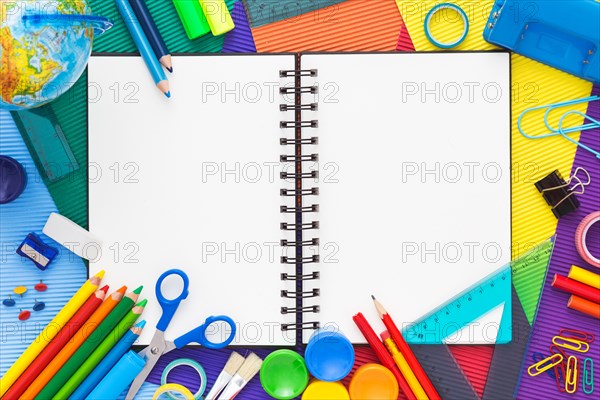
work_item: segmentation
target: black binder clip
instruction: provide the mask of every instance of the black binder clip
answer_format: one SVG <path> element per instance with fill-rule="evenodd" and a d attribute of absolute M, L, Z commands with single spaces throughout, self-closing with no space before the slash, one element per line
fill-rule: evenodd
<path fill-rule="evenodd" d="M 579 167 L 569 179 L 565 181 L 557 170 L 554 171 L 544 178 L 536 183 L 535 186 L 542 195 L 548 205 L 552 206 L 552 211 L 557 219 L 565 215 L 576 210 L 580 205 L 579 201 L 576 196 L 585 192 L 585 187 L 591 183 L 591 178 L 588 172 L 583 168 Z M 586 175 L 587 181 L 585 182 L 577 176 L 581 172 Z M 570 185 L 576 183 L 572 186 Z"/>

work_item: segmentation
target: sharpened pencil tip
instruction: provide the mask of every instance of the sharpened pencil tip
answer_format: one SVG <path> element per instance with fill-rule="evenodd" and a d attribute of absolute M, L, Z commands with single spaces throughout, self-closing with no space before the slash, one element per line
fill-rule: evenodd
<path fill-rule="evenodd" d="M 97 278 L 101 279 L 103 278 L 105 274 L 105 270 L 102 270 L 98 272 L 95 276 L 95 277 L 99 277 Z"/>
<path fill-rule="evenodd" d="M 166 67 L 167 70 L 171 73 L 173 73 L 173 68 L 171 67 Z"/>
<path fill-rule="evenodd" d="M 104 292 L 106 294 L 109 288 L 109 287 L 110 286 L 107 285 L 103 286 L 100 290 Z"/>
<path fill-rule="evenodd" d="M 167 98 L 171 98 L 171 92 L 169 91 L 165 93 L 164 93 Z"/>
<path fill-rule="evenodd" d="M 371 295 L 372 300 L 376 300 L 375 296 L 373 295 Z"/>
<path fill-rule="evenodd" d="M 147 299 L 143 299 L 142 301 L 135 305 L 138 307 L 145 307 L 147 305 L 148 301 Z"/>
<path fill-rule="evenodd" d="M 141 292 L 143 288 L 143 285 L 140 286 L 133 291 L 133 293 L 138 294 L 138 296 Z"/>
<path fill-rule="evenodd" d="M 140 328 L 144 328 L 146 324 L 146 320 L 144 320 L 140 321 L 137 325 L 136 323 L 135 327 Z"/>

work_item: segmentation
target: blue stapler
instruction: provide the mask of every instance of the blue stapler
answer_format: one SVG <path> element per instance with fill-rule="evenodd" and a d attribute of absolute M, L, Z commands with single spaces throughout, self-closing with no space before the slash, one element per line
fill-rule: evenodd
<path fill-rule="evenodd" d="M 515 52 L 597 84 L 600 82 L 600 2 L 593 0 L 496 0 L 484 31 L 484 39 L 493 44 L 510 49 Z"/>

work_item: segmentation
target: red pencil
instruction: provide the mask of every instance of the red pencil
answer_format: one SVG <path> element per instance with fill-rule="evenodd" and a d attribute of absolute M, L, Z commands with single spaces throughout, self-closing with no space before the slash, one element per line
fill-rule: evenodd
<path fill-rule="evenodd" d="M 576 296 L 583 298 L 596 303 L 600 303 L 600 290 L 582 283 L 560 275 L 555 274 L 554 278 L 552 282 L 552 287 L 556 288 L 569 293 Z"/>
<path fill-rule="evenodd" d="M 430 400 L 441 400 L 440 396 L 414 354 L 402 336 L 400 331 L 383 306 L 372 296 L 376 308 L 391 337 L 404 357 Z"/>
<path fill-rule="evenodd" d="M 397 380 L 401 391 L 408 400 L 417 400 L 405 379 L 396 365 L 392 357 L 366 319 L 362 313 L 358 313 L 352 318 L 360 330 L 370 346 L 373 349 L 381 363 L 393 373 Z"/>
<path fill-rule="evenodd" d="M 101 305 L 108 289 L 108 286 L 104 286 L 89 297 L 86 301 L 54 338 L 36 358 L 12 386 L 2 399 L 5 400 L 16 400 L 24 393 L 27 388 L 69 341 L 73 336 L 83 325 L 97 308 Z"/>

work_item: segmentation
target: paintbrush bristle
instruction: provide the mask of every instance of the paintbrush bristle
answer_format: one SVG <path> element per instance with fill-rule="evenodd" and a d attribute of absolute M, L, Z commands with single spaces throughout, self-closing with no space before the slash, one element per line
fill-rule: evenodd
<path fill-rule="evenodd" d="M 243 381 L 249 382 L 259 371 L 261 367 L 263 360 L 254 353 L 250 353 L 241 366 L 237 372 L 237 374 L 245 380 Z"/>
<path fill-rule="evenodd" d="M 235 375 L 236 373 L 240 368 L 246 359 L 238 353 L 233 351 L 225 365 L 223 370 L 231 376 Z"/>

